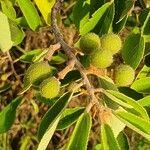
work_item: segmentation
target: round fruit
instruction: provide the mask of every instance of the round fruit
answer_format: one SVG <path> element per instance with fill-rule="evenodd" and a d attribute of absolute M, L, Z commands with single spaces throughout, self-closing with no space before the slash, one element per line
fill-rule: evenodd
<path fill-rule="evenodd" d="M 104 68 L 108 67 L 112 64 L 113 60 L 113 56 L 112 55 L 109 51 L 100 50 L 91 55 L 90 60 L 92 65 L 98 68 Z"/>
<path fill-rule="evenodd" d="M 122 43 L 120 37 L 118 35 L 111 33 L 109 34 L 105 34 L 107 35 L 102 36 L 101 41 L 101 46 L 103 50 L 105 50 L 109 51 L 113 54 L 115 54 L 121 49 L 122 45 Z"/>
<path fill-rule="evenodd" d="M 24 85 L 28 84 L 39 85 L 42 81 L 48 77 L 52 76 L 54 71 L 54 68 L 50 66 L 49 65 L 48 63 L 44 62 L 36 62 L 38 63 L 31 64 L 29 68 L 28 68 L 24 77 Z"/>
<path fill-rule="evenodd" d="M 114 76 L 115 83 L 119 86 L 126 86 L 130 85 L 133 81 L 135 76 L 135 71 L 132 69 L 134 68 L 132 68 L 128 65 L 120 64 L 122 65 L 120 65 L 115 69 Z"/>
<path fill-rule="evenodd" d="M 83 53 L 87 54 L 91 54 L 98 50 L 100 48 L 101 44 L 100 45 L 100 40 L 99 36 L 94 33 L 89 33 L 81 37 L 80 42 L 80 47 L 83 52 Z"/>
<path fill-rule="evenodd" d="M 60 88 L 60 82 L 54 77 L 50 77 L 52 78 L 48 78 L 41 83 L 40 86 L 40 91 L 42 96 L 46 98 L 50 98 L 50 99 L 55 97 L 59 94 Z"/>

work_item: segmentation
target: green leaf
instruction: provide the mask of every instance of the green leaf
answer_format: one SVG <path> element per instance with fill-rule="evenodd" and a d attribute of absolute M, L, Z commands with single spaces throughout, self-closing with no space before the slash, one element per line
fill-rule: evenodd
<path fill-rule="evenodd" d="M 27 22 L 32 30 L 36 30 L 36 29 L 41 23 L 41 21 L 37 11 L 33 4 L 30 0 L 15 0 L 17 1 L 20 8 L 23 13 L 23 14 L 25 17 L 27 21 Z"/>
<path fill-rule="evenodd" d="M 134 111 L 135 113 L 148 120 L 149 118 L 147 113 L 146 110 L 133 99 L 123 94 L 116 91 L 108 90 L 104 93 L 104 94 L 109 97 L 109 98 L 117 103 L 121 106 L 128 109 L 128 111 L 132 112 Z"/>
<path fill-rule="evenodd" d="M 98 80 L 100 87 L 104 88 L 102 89 L 111 90 L 118 91 L 117 87 L 116 86 L 113 82 L 112 79 L 103 77 L 99 77 Z"/>
<path fill-rule="evenodd" d="M 30 50 L 24 54 L 19 58 L 20 60 L 21 61 L 25 63 L 32 63 L 32 61 L 33 57 L 38 55 L 42 53 L 42 49 L 34 49 L 36 50 L 31 50 L 30 52 Z"/>
<path fill-rule="evenodd" d="M 14 9 L 11 1 L 7 0 L 3 1 L 1 1 L 1 5 L 2 11 L 8 18 L 14 20 L 16 17 L 16 13 L 15 9 Z"/>
<path fill-rule="evenodd" d="M 138 66 L 143 57 L 144 53 L 144 38 L 139 34 L 137 34 L 131 33 L 127 38 L 125 41 L 125 42 L 122 49 L 122 56 L 126 64 L 130 65 L 132 68 L 136 69 Z"/>
<path fill-rule="evenodd" d="M 49 127 L 43 136 L 38 146 L 37 150 L 46 150 L 47 146 L 49 143 L 49 142 L 51 139 L 55 131 L 57 126 L 60 119 L 60 117 L 58 117 Z"/>
<path fill-rule="evenodd" d="M 148 67 L 150 67 L 150 54 L 147 54 L 144 59 L 144 64 Z M 149 75 L 150 74 L 146 75 L 149 76 Z"/>
<path fill-rule="evenodd" d="M 145 21 L 144 22 L 143 26 L 141 31 L 143 35 L 149 35 L 150 37 L 150 10 Z"/>
<path fill-rule="evenodd" d="M 27 22 L 24 16 L 22 16 L 20 17 L 15 20 L 16 24 L 23 28 L 28 28 L 29 27 Z"/>
<path fill-rule="evenodd" d="M 0 13 L 0 50 L 1 48 L 2 52 L 6 52 L 7 51 L 12 47 L 13 43 L 11 39 L 11 35 L 10 28 L 7 16 L 1 12 Z"/>
<path fill-rule="evenodd" d="M 141 26 L 142 26 L 143 29 L 143 25 L 147 17 L 149 12 L 150 12 L 150 9 L 148 8 L 144 8 L 146 9 L 143 9 L 141 13 L 140 13 L 138 18 Z"/>
<path fill-rule="evenodd" d="M 127 15 L 119 22 L 113 23 L 113 32 L 115 33 L 119 33 L 124 27 L 126 23 L 128 16 Z"/>
<path fill-rule="evenodd" d="M 144 78 L 147 77 L 147 76 L 150 72 L 150 68 L 145 65 L 144 65 L 142 69 L 140 71 L 136 77 L 136 79 Z"/>
<path fill-rule="evenodd" d="M 134 83 L 133 81 L 133 85 L 132 83 L 131 88 L 137 91 L 138 92 L 146 94 L 150 93 L 150 77 L 144 77 L 146 78 L 141 78 L 137 80 L 136 79 Z"/>
<path fill-rule="evenodd" d="M 113 132 L 115 138 L 117 138 L 118 134 L 125 128 L 125 124 L 118 119 L 115 115 L 111 113 L 110 118 L 109 116 L 109 121 L 107 123 L 111 128 Z"/>
<path fill-rule="evenodd" d="M 74 130 L 72 134 L 67 147 L 66 150 L 87 150 L 87 145 L 90 131 L 92 123 L 92 120 L 90 114 L 85 112 L 85 113 L 80 116 L 77 122 Z"/>
<path fill-rule="evenodd" d="M 65 109 L 65 110 L 62 115 L 58 125 L 57 128 L 57 130 L 61 130 L 65 129 L 74 123 L 78 118 L 84 111 L 84 108 L 76 107 L 78 108 L 71 108 Z"/>
<path fill-rule="evenodd" d="M 16 99 L 12 100 L 12 102 L 3 109 L 0 113 L 0 119 L 1 117 L 0 126 L 0 133 L 3 133 L 8 131 L 14 122 L 16 115 L 16 110 L 22 99 L 23 98 L 17 97 Z"/>
<path fill-rule="evenodd" d="M 143 98 L 143 94 L 137 92 L 129 87 L 118 87 L 119 91 L 129 97 L 130 97 L 135 100 L 139 100 L 139 99 Z"/>
<path fill-rule="evenodd" d="M 56 0 L 43 0 L 45 1 L 41 0 L 34 0 L 35 2 L 35 3 L 40 11 L 44 19 L 47 24 L 50 24 L 50 18 L 51 10 Z"/>
<path fill-rule="evenodd" d="M 134 3 L 133 1 L 129 0 L 114 0 L 115 6 L 115 14 L 113 22 L 113 31 L 116 33 L 120 32 L 120 29 L 121 31 L 123 27 L 124 27 L 128 17 L 129 12 L 131 9 Z"/>
<path fill-rule="evenodd" d="M 129 142 L 127 136 L 126 137 L 125 133 L 121 132 L 120 133 L 117 138 L 117 140 L 120 146 L 121 150 L 130 150 Z"/>
<path fill-rule="evenodd" d="M 110 126 L 106 124 L 102 123 L 101 128 L 101 135 L 102 149 L 105 150 L 121 150 L 117 141 L 114 136 L 113 132 Z"/>
<path fill-rule="evenodd" d="M 11 34 L 11 39 L 13 42 L 13 46 L 15 46 L 21 43 L 23 40 L 25 36 L 24 32 L 22 31 L 24 30 L 19 29 L 19 28 L 16 23 L 10 20 L 9 21 L 10 28 Z"/>
<path fill-rule="evenodd" d="M 36 96 L 36 100 L 43 103 L 48 105 L 51 106 L 60 98 L 57 97 L 52 99 L 48 99 L 44 97 L 41 96 L 40 92 L 37 92 Z"/>
<path fill-rule="evenodd" d="M 51 64 L 61 64 L 67 61 L 67 59 L 68 59 L 66 55 L 62 53 L 58 53 L 57 55 L 53 55 L 51 60 L 50 61 Z"/>
<path fill-rule="evenodd" d="M 81 79 L 81 76 L 79 71 L 78 70 L 74 70 L 72 71 L 71 71 L 67 74 L 63 80 L 61 80 L 61 84 L 64 85 L 68 84 L 73 81 Z"/>
<path fill-rule="evenodd" d="M 73 14 L 73 21 L 78 29 L 79 29 L 88 21 L 90 14 L 89 16 L 90 4 L 90 0 L 78 0 L 75 6 L 74 5 Z M 80 11 L 80 16 L 79 14 Z"/>
<path fill-rule="evenodd" d="M 138 116 L 126 111 L 122 110 L 117 110 L 119 111 L 115 111 L 116 116 L 130 128 L 140 134 L 144 137 L 148 139 L 149 141 L 150 139 L 150 121 L 148 120 L 146 120 Z"/>
<path fill-rule="evenodd" d="M 102 145 L 101 144 L 97 144 L 94 148 L 94 150 L 102 150 Z"/>
<path fill-rule="evenodd" d="M 150 42 L 145 43 L 145 51 L 144 51 L 144 56 L 149 55 L 150 54 Z M 145 41 L 146 42 L 146 41 Z"/>
<path fill-rule="evenodd" d="M 114 3 L 112 3 L 108 8 L 99 21 L 96 26 L 94 30 L 96 32 L 94 33 L 98 33 L 101 37 L 103 34 L 107 34 L 111 28 L 112 23 L 114 15 Z"/>
<path fill-rule="evenodd" d="M 44 116 L 40 124 L 38 131 L 38 139 L 40 140 L 46 131 L 57 118 L 62 115 L 62 113 L 68 103 L 72 97 L 72 93 L 69 92 L 65 94 L 58 99 L 54 104 L 47 112 Z"/>
<path fill-rule="evenodd" d="M 118 91 L 117 87 L 116 86 L 113 82 L 112 79 L 104 77 L 99 77 L 98 80 L 99 86 L 106 90 L 111 90 Z M 103 95 L 103 99 L 107 106 L 112 109 L 117 109 L 118 108 L 118 104 L 113 101 L 109 98 L 107 96 Z"/>
<path fill-rule="evenodd" d="M 150 96 L 147 96 L 139 100 L 138 101 L 139 104 L 144 107 L 146 106 L 150 107 Z"/>
<path fill-rule="evenodd" d="M 79 30 L 81 35 L 83 35 L 87 33 L 93 29 L 94 29 L 94 28 L 98 22 L 101 18 L 102 16 L 110 5 L 111 5 L 111 2 L 108 2 L 106 3 L 96 11 L 94 13 L 92 16 L 93 17 L 89 19 L 88 22 L 87 22 L 82 26 L 81 27 Z"/>
<path fill-rule="evenodd" d="M 130 0 L 125 0 L 127 1 L 123 0 L 114 0 L 115 4 L 115 12 L 114 23 L 118 23 L 119 22 L 127 15 L 128 15 L 129 12 L 133 6 L 134 2 Z"/>
<path fill-rule="evenodd" d="M 122 2 L 123 7 L 124 7 L 122 12 L 118 21 L 119 22 L 127 15 L 129 14 L 134 4 L 134 1 L 129 0 L 125 0 L 127 1 L 124 1 L 124 5 Z"/>

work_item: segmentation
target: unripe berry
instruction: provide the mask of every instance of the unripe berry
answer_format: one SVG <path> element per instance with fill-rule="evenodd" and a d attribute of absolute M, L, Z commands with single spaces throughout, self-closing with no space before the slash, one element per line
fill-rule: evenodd
<path fill-rule="evenodd" d="M 99 36 L 94 33 L 89 33 L 81 37 L 80 42 L 80 47 L 83 52 L 83 53 L 87 54 L 91 54 L 98 50 L 100 48 L 101 44 L 100 45 L 100 40 Z"/>
<path fill-rule="evenodd" d="M 120 66 L 116 67 L 114 74 L 114 78 L 115 82 L 118 86 L 126 86 L 130 85 L 133 81 L 135 76 L 135 71 L 132 69 L 134 68 L 132 68 L 128 65 L 121 64 L 122 65 L 118 65 Z"/>
<path fill-rule="evenodd" d="M 90 60 L 92 65 L 98 68 L 105 68 L 109 67 L 112 63 L 113 61 L 113 57 L 111 53 L 108 51 L 100 50 L 91 55 Z"/>
<path fill-rule="evenodd" d="M 54 72 L 54 68 L 50 66 L 49 65 L 48 63 L 44 62 L 36 62 L 38 63 L 31 64 L 29 68 L 28 68 L 24 77 L 24 83 L 25 85 L 28 84 L 38 85 L 39 84 L 44 80 L 42 79 L 47 79 L 45 78 L 52 76 L 53 72 Z"/>
<path fill-rule="evenodd" d="M 46 98 L 50 98 L 50 99 L 55 97 L 59 94 L 60 88 L 60 82 L 54 77 L 50 77 L 52 78 L 48 78 L 41 83 L 40 86 L 40 92 L 42 96 Z"/>
<path fill-rule="evenodd" d="M 109 51 L 113 54 L 115 54 L 121 49 L 122 45 L 122 43 L 120 37 L 118 35 L 111 33 L 109 34 L 105 34 L 107 35 L 102 36 L 101 41 L 101 46 L 103 50 L 105 50 Z"/>

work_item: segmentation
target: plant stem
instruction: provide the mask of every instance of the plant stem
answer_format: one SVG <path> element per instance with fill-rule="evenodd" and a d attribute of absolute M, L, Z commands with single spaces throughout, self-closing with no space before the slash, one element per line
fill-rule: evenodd
<path fill-rule="evenodd" d="M 70 47 L 63 39 L 63 36 L 60 31 L 57 25 L 57 14 L 60 9 L 61 6 L 63 2 L 63 0 L 57 0 L 52 9 L 51 18 L 51 22 L 53 31 L 57 41 L 58 42 L 60 43 L 64 51 L 70 60 L 74 60 L 76 69 L 80 72 L 81 75 L 83 80 L 83 84 L 84 84 L 89 94 L 91 101 L 89 105 L 88 105 L 86 110 L 87 110 L 88 113 L 92 107 L 92 106 L 96 104 L 98 107 L 99 105 L 99 104 L 98 100 L 95 95 L 95 91 L 93 86 L 91 85 L 89 80 L 87 76 L 86 70 L 85 69 L 78 59 L 76 57 L 74 53 L 73 52 L 75 48 L 74 47 Z"/>

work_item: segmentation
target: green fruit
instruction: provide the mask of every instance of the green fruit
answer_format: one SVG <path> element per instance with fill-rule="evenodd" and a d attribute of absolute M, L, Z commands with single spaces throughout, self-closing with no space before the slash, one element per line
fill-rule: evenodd
<path fill-rule="evenodd" d="M 128 65 L 120 64 L 122 65 L 120 65 L 115 69 L 114 76 L 115 83 L 119 86 L 126 86 L 130 85 L 133 81 L 135 76 L 135 71 L 132 69 L 134 68 L 132 68 Z"/>
<path fill-rule="evenodd" d="M 99 36 L 94 33 L 89 33 L 81 37 L 80 42 L 80 47 L 83 52 L 83 53 L 87 54 L 91 54 L 98 50 L 100 48 L 101 44 L 100 45 L 100 40 Z"/>
<path fill-rule="evenodd" d="M 31 64 L 29 68 L 28 68 L 24 77 L 24 85 L 31 84 L 35 85 L 35 86 L 40 84 L 42 81 L 48 77 L 52 76 L 54 72 L 54 68 L 50 66 L 49 65 L 48 63 L 44 62 L 36 62 L 38 63 Z"/>
<path fill-rule="evenodd" d="M 55 97 L 59 94 L 60 88 L 60 82 L 54 77 L 50 77 L 52 78 L 48 78 L 41 83 L 40 86 L 40 92 L 42 96 L 46 98 L 50 98 L 50 99 Z"/>
<path fill-rule="evenodd" d="M 90 56 L 90 60 L 92 65 L 98 68 L 105 68 L 109 67 L 112 63 L 113 61 L 113 57 L 111 53 L 108 51 L 100 50 L 96 52 Z"/>
<path fill-rule="evenodd" d="M 105 34 L 107 35 L 102 36 L 101 41 L 101 46 L 103 50 L 105 50 L 109 51 L 113 54 L 115 54 L 121 49 L 122 45 L 122 43 L 120 37 L 118 35 L 111 33 L 109 34 Z"/>

